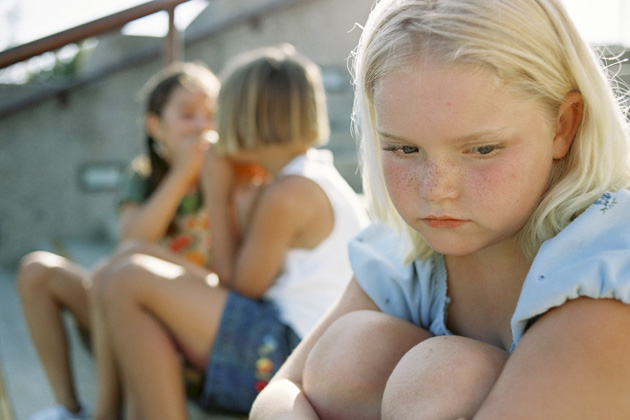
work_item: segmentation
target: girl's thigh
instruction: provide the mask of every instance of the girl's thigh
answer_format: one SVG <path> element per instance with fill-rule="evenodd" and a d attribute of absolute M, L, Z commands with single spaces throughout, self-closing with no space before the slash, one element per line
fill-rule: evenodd
<path fill-rule="evenodd" d="M 216 286 L 212 288 L 198 272 L 191 272 L 184 267 L 149 255 L 135 254 L 125 259 L 118 259 L 107 273 L 102 289 L 107 307 L 114 310 L 117 305 L 133 305 L 150 314 L 161 324 L 180 349 L 195 364 L 204 364 L 212 347 L 223 312 L 228 293 L 226 289 Z"/>
<path fill-rule="evenodd" d="M 135 240 L 129 240 L 122 243 L 115 251 L 109 259 L 106 264 L 112 265 L 126 260 L 134 254 L 138 254 L 150 256 L 184 267 L 185 270 L 198 277 L 204 277 L 208 272 L 208 268 L 192 262 L 188 260 L 183 256 L 164 247 L 158 244 Z"/>

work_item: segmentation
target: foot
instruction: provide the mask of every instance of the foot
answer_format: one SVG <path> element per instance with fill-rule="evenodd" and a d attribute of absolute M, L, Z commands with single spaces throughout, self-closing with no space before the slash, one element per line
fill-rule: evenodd
<path fill-rule="evenodd" d="M 38 412 L 29 417 L 29 420 L 88 420 L 90 419 L 88 411 L 84 404 L 82 405 L 79 411 L 75 413 L 69 411 L 65 406 L 61 405 L 54 405 L 56 406 L 49 407 Z"/>

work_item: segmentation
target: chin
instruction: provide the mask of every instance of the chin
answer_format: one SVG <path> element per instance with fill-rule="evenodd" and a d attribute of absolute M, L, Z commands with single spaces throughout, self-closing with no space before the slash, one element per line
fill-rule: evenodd
<path fill-rule="evenodd" d="M 450 256 L 459 257 L 470 255 L 480 250 L 482 248 L 476 244 L 467 243 L 461 240 L 449 241 L 432 241 L 424 239 L 430 248 L 437 252 L 446 256 Z"/>
<path fill-rule="evenodd" d="M 445 256 L 456 257 L 463 257 L 468 256 L 474 253 L 476 251 L 464 249 L 457 249 L 449 248 L 442 250 L 435 248 L 433 248 L 435 251 Z"/>

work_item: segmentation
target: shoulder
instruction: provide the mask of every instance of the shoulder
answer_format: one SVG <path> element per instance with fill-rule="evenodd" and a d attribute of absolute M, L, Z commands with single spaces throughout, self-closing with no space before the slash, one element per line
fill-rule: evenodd
<path fill-rule="evenodd" d="M 129 188 L 129 186 L 135 187 L 146 184 L 151 172 L 151 165 L 148 157 L 144 155 L 140 155 L 132 160 L 131 162 L 125 170 L 121 178 L 121 184 L 123 188 Z"/>
<path fill-rule="evenodd" d="M 375 222 L 358 234 L 349 244 L 349 256 L 356 280 L 382 311 L 389 314 L 432 330 L 436 333 L 443 333 L 446 327 L 434 329 L 433 321 L 443 312 L 446 296 L 446 274 L 441 256 L 437 254 L 425 259 L 415 261 L 410 264 L 404 263 L 405 251 L 405 240 L 398 232 L 379 222 Z M 434 304 L 439 301 L 443 304 Z"/>
<path fill-rule="evenodd" d="M 614 299 L 592 299 L 581 297 L 549 311 L 532 326 L 508 360 L 506 367 L 492 392 L 495 397 L 487 400 L 477 418 L 597 418 L 624 419 L 630 417 L 630 405 L 628 401 L 627 385 L 630 381 L 630 365 L 627 361 L 630 350 L 630 336 L 626 333 L 630 328 L 630 307 Z"/>
<path fill-rule="evenodd" d="M 116 199 L 118 206 L 131 202 L 138 203 L 143 202 L 145 199 L 147 181 L 150 173 L 150 164 L 149 160 L 146 156 L 142 155 L 134 159 L 125 171 L 121 177 L 118 188 L 117 199 Z"/>
<path fill-rule="evenodd" d="M 325 206 L 329 205 L 328 199 L 325 193 L 317 183 L 305 177 L 298 175 L 286 175 L 272 182 L 266 189 L 263 195 L 261 204 L 273 207 L 279 211 L 289 213 L 301 212 L 301 214 L 319 211 Z"/>
<path fill-rule="evenodd" d="M 133 159 L 130 165 L 130 172 L 134 174 L 139 177 L 146 178 L 150 175 L 151 169 L 151 163 L 149 157 L 145 155 L 140 155 Z"/>
<path fill-rule="evenodd" d="M 427 258 L 413 261 L 413 263 L 405 263 L 404 261 L 407 254 L 407 241 L 402 233 L 380 221 L 374 221 L 353 238 L 349 245 L 350 254 L 351 258 L 357 262 L 357 266 L 364 263 L 382 266 L 382 270 L 386 270 L 390 275 L 390 277 L 405 278 L 413 274 L 431 272 L 434 268 L 437 260 L 441 260 L 441 257 L 436 252 Z"/>
<path fill-rule="evenodd" d="M 630 305 L 630 193 L 626 190 L 615 193 L 606 193 L 555 237 L 544 243 L 534 261 L 526 278 L 512 322 L 515 344 L 520 339 L 529 325 L 536 319 L 551 309 L 563 305 L 568 301 L 582 297 L 597 299 L 604 298 L 615 299 Z"/>

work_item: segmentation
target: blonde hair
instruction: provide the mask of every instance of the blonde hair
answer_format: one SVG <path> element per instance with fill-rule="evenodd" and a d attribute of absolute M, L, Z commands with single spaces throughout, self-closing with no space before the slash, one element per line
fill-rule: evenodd
<path fill-rule="evenodd" d="M 584 101 L 583 119 L 567 156 L 555 163 L 548 191 L 519 234 L 522 251 L 532 260 L 543 241 L 554 236 L 605 192 L 628 188 L 630 184 L 630 171 L 628 161 L 628 126 L 620 101 L 615 95 L 610 80 L 599 60 L 581 37 L 558 0 L 382 0 L 377 2 L 366 24 L 354 57 L 355 103 L 353 122 L 359 138 L 364 187 L 374 216 L 403 232 L 408 239 L 407 262 L 430 255 L 432 251 L 416 231 L 407 226 L 397 213 L 387 193 L 380 158 L 379 138 L 376 133 L 373 97 L 375 84 L 386 75 L 406 66 L 421 55 L 447 63 L 470 63 L 493 71 L 506 85 L 519 94 L 537 101 L 552 121 L 564 99 L 572 92 L 580 92 Z"/>
<path fill-rule="evenodd" d="M 261 145 L 279 144 L 284 145 L 296 142 L 304 142 L 314 145 L 324 144 L 328 139 L 329 131 L 324 88 L 319 68 L 311 61 L 296 52 L 290 44 L 284 44 L 278 47 L 269 47 L 256 50 L 240 55 L 227 66 L 220 93 L 217 117 L 217 130 L 220 136 L 217 145 L 221 153 L 232 154 L 242 149 L 251 149 Z"/>

